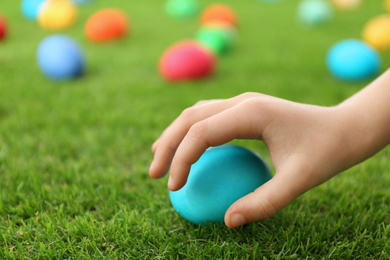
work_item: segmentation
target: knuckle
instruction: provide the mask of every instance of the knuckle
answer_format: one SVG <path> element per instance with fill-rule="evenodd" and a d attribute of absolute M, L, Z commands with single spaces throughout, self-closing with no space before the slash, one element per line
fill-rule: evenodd
<path fill-rule="evenodd" d="M 262 109 L 262 111 L 266 107 L 264 102 L 261 99 L 252 97 L 247 99 L 240 104 L 243 109 L 248 109 L 252 110 L 255 109 L 257 110 Z"/>
<path fill-rule="evenodd" d="M 208 103 L 211 101 L 201 100 L 197 102 L 194 104 L 194 107 L 203 105 L 204 104 Z"/>
<path fill-rule="evenodd" d="M 265 198 L 260 201 L 259 201 L 257 206 L 258 212 L 259 214 L 257 215 L 262 217 L 260 218 L 263 219 L 269 218 L 273 216 L 279 211 L 275 204 L 274 204 L 272 200 Z"/>
<path fill-rule="evenodd" d="M 188 133 L 188 135 L 194 138 L 200 139 L 198 138 L 200 138 L 206 133 L 208 128 L 208 124 L 206 120 L 202 120 L 204 121 L 200 121 L 192 125 Z"/>
<path fill-rule="evenodd" d="M 180 113 L 179 120 L 182 122 L 188 122 L 192 120 L 195 116 L 196 112 L 196 109 L 193 107 L 189 107 L 189 108 L 184 109 L 181 114 Z"/>
<path fill-rule="evenodd" d="M 251 92 L 246 92 L 240 95 L 239 96 L 245 99 L 253 98 L 259 95 L 259 93 Z"/>

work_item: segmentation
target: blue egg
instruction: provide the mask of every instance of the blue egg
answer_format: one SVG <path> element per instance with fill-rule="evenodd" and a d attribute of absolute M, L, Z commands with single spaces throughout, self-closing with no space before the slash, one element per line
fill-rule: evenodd
<path fill-rule="evenodd" d="M 42 5 L 46 0 L 23 0 L 21 4 L 21 6 L 22 14 L 27 18 L 31 20 L 36 20 L 37 18 L 38 13 Z"/>
<path fill-rule="evenodd" d="M 360 81 L 369 79 L 375 77 L 380 73 L 381 61 L 380 57 L 376 50 L 361 40 L 353 39 L 348 39 L 337 43 L 331 47 L 327 54 L 326 60 L 328 69 L 334 77 L 346 81 Z"/>
<path fill-rule="evenodd" d="M 67 36 L 59 34 L 55 34 L 47 37 L 39 44 L 37 52 L 37 59 L 38 65 L 43 74 L 49 78 L 57 80 L 61 80 L 79 77 L 84 73 L 84 68 L 85 68 L 83 52 L 77 43 L 71 38 Z"/>
<path fill-rule="evenodd" d="M 329 22 L 332 16 L 333 11 L 331 5 L 325 0 L 302 0 L 298 6 L 298 19 L 304 24 L 309 27 L 313 26 L 317 26 Z"/>
<path fill-rule="evenodd" d="M 195 164 L 192 165 L 190 173 L 187 182 L 184 187 L 179 190 L 174 192 L 170 191 L 170 199 L 173 206 L 180 215 L 187 220 L 196 224 L 206 225 L 209 223 L 223 223 L 225 214 L 227 210 L 235 201 L 252 192 L 260 186 L 272 178 L 271 172 L 264 160 L 258 155 L 252 151 L 241 146 L 229 145 L 220 146 L 208 149 Z"/>

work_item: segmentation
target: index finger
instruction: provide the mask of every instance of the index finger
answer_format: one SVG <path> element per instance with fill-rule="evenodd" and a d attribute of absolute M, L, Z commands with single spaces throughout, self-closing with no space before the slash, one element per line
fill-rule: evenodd
<path fill-rule="evenodd" d="M 172 161 L 168 184 L 168 188 L 173 191 L 177 190 L 184 186 L 187 180 L 191 165 L 196 162 L 209 146 L 218 146 L 237 138 L 256 139 L 260 138 L 264 124 L 265 117 L 258 116 L 258 110 L 254 107 L 255 103 L 248 101 L 244 101 L 234 107 L 219 113 L 211 117 L 205 119 L 194 124 L 189 130 L 178 147 Z"/>

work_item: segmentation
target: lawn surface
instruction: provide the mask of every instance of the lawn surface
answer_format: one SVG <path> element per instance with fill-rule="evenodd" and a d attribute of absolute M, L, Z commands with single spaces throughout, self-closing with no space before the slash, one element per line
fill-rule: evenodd
<path fill-rule="evenodd" d="M 364 23 L 373 16 L 383 13 L 382 0 L 367 0 L 361 8 L 348 12 L 336 11 L 330 24 L 314 29 L 303 28 L 296 22 L 295 12 L 298 1 L 288 0 L 270 5 L 259 1 L 227 1 L 236 11 L 239 18 L 239 36 L 235 50 L 220 58 L 216 76 L 200 82 L 172 84 L 162 81 L 156 69 L 159 56 L 168 46 L 180 40 L 192 38 L 198 28 L 197 19 L 179 20 L 165 16 L 163 0 L 142 1 L 96 0 L 80 8 L 77 24 L 62 32 L 75 38 L 84 49 L 88 65 L 86 76 L 73 81 L 54 82 L 43 77 L 36 64 L 35 53 L 39 42 L 50 33 L 39 28 L 37 24 L 22 18 L 19 1 L 9 0 L 0 3 L 0 11 L 8 20 L 10 34 L 6 42 L 0 43 L 0 259 L 86 259 L 90 258 L 131 259 L 178 259 L 193 258 L 206 259 L 389 259 L 390 215 L 390 149 L 385 149 L 372 158 L 308 192 L 270 219 L 231 230 L 224 226 L 197 227 L 182 219 L 170 205 L 166 183 L 167 179 L 153 180 L 146 174 L 152 158 L 150 146 L 168 124 L 185 108 L 200 100 L 231 97 L 247 91 L 261 92 L 299 102 L 329 106 L 337 104 L 370 82 L 344 83 L 330 77 L 324 61 L 328 48 L 337 41 L 348 38 L 359 38 Z M 96 45 L 87 41 L 83 34 L 83 26 L 88 16 L 101 8 L 112 6 L 122 8 L 131 18 L 131 35 L 122 41 Z M 263 144 L 258 141 L 234 141 L 259 153 L 270 163 L 270 158 Z M 390 54 L 382 53 L 383 70 L 390 65 Z M 204 7 L 213 1 L 200 1 Z"/>

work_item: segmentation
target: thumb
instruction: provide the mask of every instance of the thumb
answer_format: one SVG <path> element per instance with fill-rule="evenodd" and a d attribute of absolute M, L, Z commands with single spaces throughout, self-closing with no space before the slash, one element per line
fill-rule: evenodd
<path fill-rule="evenodd" d="M 291 171 L 288 175 L 284 174 L 278 173 L 269 181 L 251 193 L 238 200 L 230 206 L 225 215 L 225 224 L 230 228 L 234 228 L 244 224 L 253 222 L 271 217 L 274 215 L 286 206 L 292 201 L 310 188 L 303 188 L 306 186 L 297 174 L 291 174 Z"/>

